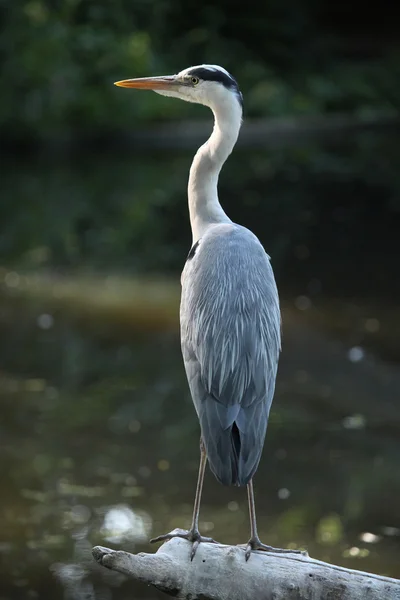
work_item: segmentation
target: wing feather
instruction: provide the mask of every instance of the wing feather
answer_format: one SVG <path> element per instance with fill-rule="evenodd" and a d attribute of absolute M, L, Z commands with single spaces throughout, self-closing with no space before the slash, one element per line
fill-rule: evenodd
<path fill-rule="evenodd" d="M 260 460 L 275 383 L 280 347 L 280 315 L 278 294 L 269 258 L 255 236 L 245 228 L 234 225 L 219 225 L 211 228 L 202 239 L 193 258 L 187 262 L 182 277 L 181 322 L 181 341 L 185 367 L 193 399 L 199 418 L 203 437 L 212 471 L 222 483 L 245 485 L 254 474 Z"/>

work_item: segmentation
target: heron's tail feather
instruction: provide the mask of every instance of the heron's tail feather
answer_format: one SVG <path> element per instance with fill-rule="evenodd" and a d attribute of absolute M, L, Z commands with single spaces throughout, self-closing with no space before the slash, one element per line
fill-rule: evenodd
<path fill-rule="evenodd" d="M 236 405 L 225 406 L 217 402 L 211 395 L 204 402 L 199 415 L 203 439 L 206 449 L 211 470 L 219 482 L 225 485 L 232 485 L 245 486 L 254 475 L 257 469 L 261 455 L 265 437 L 268 414 L 264 415 L 265 409 L 262 403 L 246 408 Z"/>

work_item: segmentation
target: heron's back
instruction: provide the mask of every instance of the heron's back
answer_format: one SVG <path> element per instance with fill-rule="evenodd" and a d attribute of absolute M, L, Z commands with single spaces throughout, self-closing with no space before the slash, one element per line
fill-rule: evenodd
<path fill-rule="evenodd" d="M 219 224 L 211 227 L 189 255 L 182 277 L 181 324 L 181 339 L 184 362 L 193 400 L 197 411 L 211 469 L 219 481 L 224 484 L 246 485 L 253 476 L 259 463 L 264 442 L 269 412 L 273 396 L 280 346 L 280 316 L 278 295 L 269 258 L 255 236 L 245 228 L 232 224 Z"/>

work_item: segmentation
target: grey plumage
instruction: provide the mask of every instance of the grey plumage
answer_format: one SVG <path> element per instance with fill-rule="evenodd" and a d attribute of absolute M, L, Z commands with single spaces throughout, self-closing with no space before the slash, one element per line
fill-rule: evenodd
<path fill-rule="evenodd" d="M 246 485 L 254 475 L 261 456 L 274 389 L 280 348 L 280 315 L 278 295 L 269 258 L 256 236 L 244 227 L 231 223 L 212 225 L 199 241 L 196 251 L 187 261 L 182 275 L 181 322 L 181 344 L 186 372 L 192 396 L 200 422 L 202 435 L 211 469 L 218 480 L 225 485 Z"/>
<path fill-rule="evenodd" d="M 138 89 L 152 89 L 160 94 L 208 106 L 214 114 L 214 126 L 211 136 L 198 150 L 191 165 L 188 184 L 188 204 L 193 243 L 182 274 L 181 321 L 181 344 L 188 381 L 201 426 L 200 460 L 191 527 L 186 531 L 177 529 L 150 541 L 165 541 L 177 536 L 192 541 L 191 560 L 201 542 L 216 541 L 199 533 L 199 513 L 207 458 L 215 477 L 223 484 L 247 485 L 251 535 L 246 547 L 245 558 L 247 562 L 253 549 L 283 553 L 296 551 L 274 548 L 261 542 L 257 530 L 253 478 L 261 456 L 275 384 L 280 347 L 280 314 L 278 294 L 269 258 L 257 238 L 247 229 L 233 223 L 220 205 L 217 188 L 219 173 L 237 141 L 243 117 L 243 101 L 237 82 L 227 70 L 220 66 L 203 64 L 185 69 L 176 75 L 120 80 L 115 85 Z"/>

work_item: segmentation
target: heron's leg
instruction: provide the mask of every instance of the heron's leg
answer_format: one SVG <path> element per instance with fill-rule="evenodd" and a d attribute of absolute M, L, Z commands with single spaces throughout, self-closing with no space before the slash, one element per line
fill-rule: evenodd
<path fill-rule="evenodd" d="M 200 438 L 200 460 L 198 476 L 193 511 L 191 530 L 194 531 L 198 531 L 198 527 L 200 507 L 203 487 L 205 471 L 207 460 L 207 456 L 205 447 L 202 438 Z"/>
<path fill-rule="evenodd" d="M 304 554 L 304 552 L 300 550 L 295 550 L 276 548 L 262 543 L 259 538 L 257 528 L 255 504 L 253 484 L 251 479 L 247 486 L 249 509 L 251 532 L 251 536 L 247 546 L 245 555 L 246 561 L 249 559 L 250 555 L 253 550 L 261 550 L 278 553 L 291 553 Z"/>
<path fill-rule="evenodd" d="M 191 560 L 193 560 L 198 547 L 201 542 L 216 543 L 212 538 L 201 536 L 198 527 L 199 515 L 203 484 L 207 457 L 205 447 L 202 439 L 200 439 L 200 463 L 193 510 L 192 524 L 189 530 L 176 529 L 168 534 L 161 535 L 150 540 L 150 543 L 169 540 L 176 536 L 193 542 L 191 554 Z"/>

